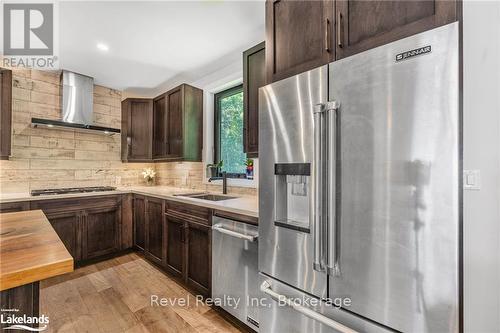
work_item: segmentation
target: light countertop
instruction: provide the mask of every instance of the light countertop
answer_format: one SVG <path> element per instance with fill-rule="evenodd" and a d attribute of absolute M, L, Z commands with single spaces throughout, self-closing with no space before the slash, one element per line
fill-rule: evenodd
<path fill-rule="evenodd" d="M 73 259 L 41 210 L 33 210 L 20 212 L 0 214 L 0 291 L 16 287 L 73 271 Z"/>
<path fill-rule="evenodd" d="M 219 201 L 211 201 L 193 198 L 177 196 L 174 194 L 199 193 L 206 192 L 199 189 L 193 189 L 179 188 L 164 186 L 132 186 L 130 187 L 119 187 L 114 191 L 94 192 L 71 194 L 50 195 L 32 196 L 28 193 L 8 193 L 0 194 L 0 203 L 27 201 L 46 200 L 72 198 L 79 197 L 92 197 L 108 195 L 117 195 L 130 193 L 166 199 L 183 203 L 192 204 L 218 210 L 226 211 L 258 218 L 258 198 L 255 196 L 246 196 L 235 194 L 229 194 L 229 196 L 233 196 L 237 198 Z"/>

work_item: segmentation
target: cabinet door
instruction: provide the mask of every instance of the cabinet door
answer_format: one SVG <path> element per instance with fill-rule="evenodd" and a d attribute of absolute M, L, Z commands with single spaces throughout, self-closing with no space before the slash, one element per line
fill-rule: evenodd
<path fill-rule="evenodd" d="M 182 157 L 183 153 L 183 88 L 181 86 L 167 92 L 167 104 L 168 102 L 167 111 L 168 115 L 167 124 L 167 133 L 168 157 Z"/>
<path fill-rule="evenodd" d="M 55 213 L 47 214 L 46 216 L 54 230 L 56 232 L 68 251 L 74 259 L 74 262 L 79 262 L 82 258 L 82 251 L 81 219 L 81 211 L 63 211 Z"/>
<path fill-rule="evenodd" d="M 140 196 L 134 196 L 133 212 L 134 230 L 134 246 L 142 250 L 146 249 L 145 248 L 145 198 Z"/>
<path fill-rule="evenodd" d="M 154 198 L 146 198 L 146 254 L 149 259 L 158 263 L 158 264 L 162 264 L 164 259 L 163 251 L 164 247 L 163 242 L 164 238 L 163 225 L 163 215 L 164 209 L 163 200 Z"/>
<path fill-rule="evenodd" d="M 265 42 L 262 42 L 243 53 L 243 84 L 244 106 L 244 150 L 247 154 L 247 157 L 257 157 L 258 153 L 258 119 L 259 110 L 258 89 L 266 84 L 265 59 Z"/>
<path fill-rule="evenodd" d="M 153 158 L 162 158 L 167 156 L 167 143 L 166 136 L 167 120 L 166 99 L 165 94 L 155 99 L 153 103 Z"/>
<path fill-rule="evenodd" d="M 152 101 L 148 99 L 131 99 L 124 101 L 128 103 L 127 107 L 128 111 L 127 146 L 128 151 L 127 158 L 128 160 L 143 161 L 149 161 L 152 157 Z"/>
<path fill-rule="evenodd" d="M 83 259 L 89 259 L 116 252 L 120 250 L 120 227 L 119 227 L 121 212 L 121 207 L 119 206 L 106 207 L 93 209 L 84 210 L 84 221 L 82 245 L 83 249 Z"/>
<path fill-rule="evenodd" d="M 339 59 L 406 37 L 458 20 L 459 3 L 455 1 L 426 0 L 418 1 L 397 1 L 375 0 L 369 1 L 347 0 L 337 0 L 336 5 L 336 32 L 338 36 L 336 47 L 336 58 Z"/>
<path fill-rule="evenodd" d="M 121 248 L 122 250 L 130 248 L 133 246 L 133 195 L 129 193 L 121 196 L 121 219 L 120 223 L 121 235 Z"/>
<path fill-rule="evenodd" d="M 185 222 L 180 218 L 169 214 L 165 214 L 166 240 L 166 268 L 170 273 L 179 278 L 184 278 L 185 274 L 185 263 L 186 259 L 185 242 L 186 231 Z"/>
<path fill-rule="evenodd" d="M 183 151 L 182 156 L 184 161 L 195 161 L 202 162 L 203 134 L 203 91 L 195 87 L 185 84 L 182 85 L 183 95 L 183 114 L 182 125 L 184 129 L 182 147 Z"/>
<path fill-rule="evenodd" d="M 12 71 L 10 70 L 0 68 L 0 159 L 8 159 L 11 153 L 11 130 L 12 108 Z"/>
<path fill-rule="evenodd" d="M 211 276 L 211 226 L 188 222 L 187 224 L 188 228 L 187 237 L 187 267 L 186 278 L 188 286 L 198 291 L 205 296 L 210 296 Z"/>
<path fill-rule="evenodd" d="M 317 67 L 328 63 L 334 60 L 334 36 L 333 31 L 334 17 L 334 1 L 278 0 L 266 0 L 266 60 L 267 82 L 270 83 Z"/>

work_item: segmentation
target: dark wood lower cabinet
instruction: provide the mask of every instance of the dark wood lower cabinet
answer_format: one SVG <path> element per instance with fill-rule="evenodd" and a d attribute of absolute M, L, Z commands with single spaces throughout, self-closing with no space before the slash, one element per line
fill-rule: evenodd
<path fill-rule="evenodd" d="M 8 321 L 7 317 L 13 316 L 18 317 L 22 317 L 25 315 L 28 317 L 39 317 L 39 281 L 9 289 L 0 292 L 0 314 L 2 315 L 3 321 Z M 21 332 L 26 332 L 26 330 L 13 330 L 11 329 L 5 330 L 6 326 L 7 327 L 12 325 L 8 323 L 0 323 L 0 328 L 6 332 L 12 332 L 16 333 Z M 43 324 L 25 324 L 28 326 L 34 328 L 42 327 L 45 325 Z M 19 310 L 15 312 L 7 311 L 16 309 Z"/>
<path fill-rule="evenodd" d="M 145 251 L 147 258 L 161 265 L 164 263 L 164 224 L 163 220 L 164 218 L 163 214 L 164 210 L 164 200 L 155 198 L 146 198 L 146 226 L 145 235 L 146 233 Z"/>
<path fill-rule="evenodd" d="M 166 270 L 176 277 L 182 278 L 185 273 L 185 258 L 186 260 L 185 238 L 186 230 L 185 223 L 182 219 L 166 213 L 165 217 L 166 233 L 167 242 L 166 243 Z"/>
<path fill-rule="evenodd" d="M 134 196 L 133 203 L 133 220 L 134 228 L 133 226 L 134 234 L 134 246 L 141 250 L 145 250 L 145 218 L 146 220 L 145 213 L 145 197 L 141 196 Z"/>
<path fill-rule="evenodd" d="M 121 222 L 122 212 L 122 195 L 117 195 L 86 198 L 56 199 L 33 201 L 29 204 L 31 209 L 41 209 L 68 250 L 73 257 L 76 264 L 80 264 L 85 260 L 98 258 L 98 257 L 115 253 L 123 249 L 130 247 L 132 235 L 122 234 Z M 129 227 L 127 232 L 131 233 L 133 228 Z M 127 211 L 125 215 L 132 213 Z M 121 239 L 125 240 L 123 245 Z"/>
<path fill-rule="evenodd" d="M 190 289 L 199 294 L 208 297 L 211 292 L 211 221 L 212 211 L 208 208 L 150 197 L 134 195 L 134 241 L 135 247 L 144 250 L 145 257 L 162 268 Z"/>
<path fill-rule="evenodd" d="M 61 212 L 54 212 L 46 215 L 47 218 L 72 257 L 73 257 L 75 262 L 82 260 L 82 250 L 81 246 L 82 242 L 81 235 L 81 227 L 82 213 L 79 211 L 63 211 Z"/>
<path fill-rule="evenodd" d="M 186 279 L 188 286 L 204 295 L 209 296 L 210 294 L 211 278 L 211 230 L 210 226 L 196 223 L 191 223 L 187 222 L 187 229 L 186 245 L 187 253 L 187 262 Z"/>
<path fill-rule="evenodd" d="M 83 237 L 82 241 L 83 249 L 82 254 L 84 260 L 92 259 L 101 256 L 120 251 L 120 220 L 121 214 L 120 205 L 115 206 L 98 208 L 94 209 L 89 209 L 84 212 L 82 216 L 83 220 Z"/>

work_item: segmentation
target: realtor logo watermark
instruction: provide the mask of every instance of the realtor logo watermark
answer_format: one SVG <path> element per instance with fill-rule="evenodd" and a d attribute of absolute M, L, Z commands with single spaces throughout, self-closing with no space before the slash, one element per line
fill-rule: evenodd
<path fill-rule="evenodd" d="M 2 61 L 4 66 L 15 67 L 56 69 L 57 56 L 55 54 L 55 26 L 54 3 L 3 3 L 3 57 Z"/>
<path fill-rule="evenodd" d="M 49 321 L 49 317 L 43 314 L 39 316 L 28 316 L 25 314 L 20 314 L 19 309 L 13 308 L 15 309 L 1 309 L 0 318 L 0 325 L 6 332 L 14 330 L 17 331 L 41 332 L 45 331 L 48 327 Z"/>

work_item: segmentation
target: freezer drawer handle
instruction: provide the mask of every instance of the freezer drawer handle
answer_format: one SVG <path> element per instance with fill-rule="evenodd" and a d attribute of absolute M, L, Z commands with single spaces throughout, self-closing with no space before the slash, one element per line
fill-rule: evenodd
<path fill-rule="evenodd" d="M 270 296 L 274 300 L 279 301 L 283 303 L 304 315 L 325 325 L 342 333 L 358 333 L 358 332 L 345 326 L 344 325 L 325 316 L 315 311 L 294 302 L 288 298 L 276 292 L 271 289 L 271 285 L 268 281 L 264 281 L 260 286 L 261 291 Z"/>
<path fill-rule="evenodd" d="M 216 225 L 213 226 L 212 229 L 231 236 L 253 242 L 257 240 L 258 236 L 253 236 L 247 235 L 237 232 L 223 228 L 221 225 L 216 224 Z"/>

